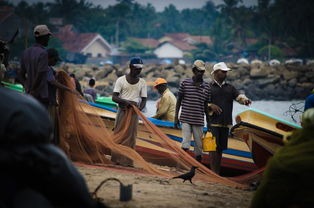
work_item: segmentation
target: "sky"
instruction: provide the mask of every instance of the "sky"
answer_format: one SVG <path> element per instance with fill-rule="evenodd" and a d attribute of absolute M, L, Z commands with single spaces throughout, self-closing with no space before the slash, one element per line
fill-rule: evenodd
<path fill-rule="evenodd" d="M 151 3 L 156 9 L 158 11 L 162 11 L 167 5 L 171 4 L 175 5 L 178 10 L 181 10 L 187 8 L 199 8 L 203 7 L 208 0 L 134 0 L 137 2 L 144 5 L 147 5 L 147 3 Z M 117 3 L 117 1 L 115 0 L 86 0 L 96 5 L 100 5 L 105 8 L 109 6 L 109 5 L 113 5 Z M 257 0 L 243 0 L 243 4 L 247 6 L 252 6 L 257 4 Z M 26 0 L 29 4 L 36 2 L 54 2 L 54 0 Z M 223 0 L 213 0 L 211 1 L 217 5 L 222 4 Z M 23 0 L 9 0 L 9 2 L 16 4 Z"/>

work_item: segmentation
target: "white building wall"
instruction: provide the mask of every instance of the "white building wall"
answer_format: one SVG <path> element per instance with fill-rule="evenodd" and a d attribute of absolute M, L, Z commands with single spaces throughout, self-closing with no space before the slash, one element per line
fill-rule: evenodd
<path fill-rule="evenodd" d="M 98 54 L 101 54 L 102 57 L 106 57 L 108 56 L 110 52 L 106 49 L 104 45 L 100 39 L 97 39 L 97 40 L 93 42 L 90 46 L 84 49 L 83 49 L 82 53 L 85 55 L 89 53 L 90 53 L 92 57 L 98 57 Z"/>
<path fill-rule="evenodd" d="M 154 54 L 159 58 L 183 58 L 183 51 L 179 49 L 173 45 L 169 43 L 166 43 L 162 45 L 161 46 L 154 50 Z"/>

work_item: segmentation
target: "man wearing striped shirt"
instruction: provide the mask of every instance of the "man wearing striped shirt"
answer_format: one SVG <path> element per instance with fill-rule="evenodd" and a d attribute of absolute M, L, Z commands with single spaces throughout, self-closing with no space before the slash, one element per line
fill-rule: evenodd
<path fill-rule="evenodd" d="M 195 148 L 194 148 L 196 159 L 197 161 L 201 162 L 202 156 L 202 143 L 201 138 L 203 133 L 204 119 L 204 113 L 207 119 L 209 118 L 208 113 L 208 102 L 210 95 L 209 83 L 203 81 L 203 77 L 205 70 L 205 63 L 200 60 L 196 60 L 194 63 L 192 68 L 194 76 L 185 80 L 181 82 L 178 94 L 178 97 L 176 105 L 175 119 L 174 124 L 176 128 L 178 128 L 179 122 L 179 111 L 181 106 L 180 122 L 182 123 L 182 135 L 183 139 L 182 143 L 182 147 L 185 151 L 189 150 L 192 133 L 195 143 Z"/>

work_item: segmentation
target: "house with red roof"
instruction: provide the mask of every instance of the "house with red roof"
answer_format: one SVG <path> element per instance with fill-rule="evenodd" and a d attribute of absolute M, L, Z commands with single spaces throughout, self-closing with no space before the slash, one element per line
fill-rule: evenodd
<path fill-rule="evenodd" d="M 64 49 L 68 52 L 67 59 L 68 61 L 72 61 L 73 57 L 75 54 L 84 56 L 88 59 L 106 59 L 110 56 L 112 48 L 110 44 L 98 33 L 77 33 L 72 25 L 66 25 L 59 28 L 59 31 L 53 35 L 60 40 L 62 44 Z"/>
<path fill-rule="evenodd" d="M 136 41 L 142 45 L 148 48 L 154 49 L 155 48 L 159 45 L 159 41 L 155 39 L 151 38 L 131 38 Z"/>
<path fill-rule="evenodd" d="M 192 50 L 196 49 L 196 47 L 185 42 L 177 40 L 171 40 L 163 42 L 154 50 L 154 54 L 160 59 L 166 59 L 164 58 L 171 59 L 182 59 L 186 53 L 190 52 Z"/>

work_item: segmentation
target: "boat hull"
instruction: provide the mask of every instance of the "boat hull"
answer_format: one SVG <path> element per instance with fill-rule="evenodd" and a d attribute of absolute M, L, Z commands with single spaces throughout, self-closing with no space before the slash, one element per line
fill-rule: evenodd
<path fill-rule="evenodd" d="M 254 163 L 249 149 L 246 144 L 242 141 L 233 138 L 229 138 L 228 146 L 227 150 L 223 152 L 222 165 L 222 170 L 226 170 L 228 172 L 232 171 L 241 173 L 254 171 L 258 168 Z M 172 152 L 160 146 L 156 139 L 154 139 L 154 135 L 145 128 L 141 121 L 140 121 L 136 143 L 136 150 L 147 160 L 157 164 L 162 165 L 174 166 L 176 164 L 171 160 L 170 160 Z M 111 109 L 95 104 L 90 104 L 94 107 L 91 109 L 88 108 L 84 109 L 85 112 L 91 114 L 97 113 L 97 115 L 101 116 L 108 130 L 111 132 L 114 126 L 115 116 L 115 109 Z M 160 130 L 172 140 L 181 148 L 182 137 L 181 136 L 181 130 L 173 128 L 173 122 L 166 122 L 154 119 L 149 118 L 154 124 L 160 128 Z M 205 165 L 209 166 L 210 162 L 210 157 L 207 152 L 203 152 L 202 163 Z M 189 153 L 194 158 L 194 141 L 192 141 Z"/>

